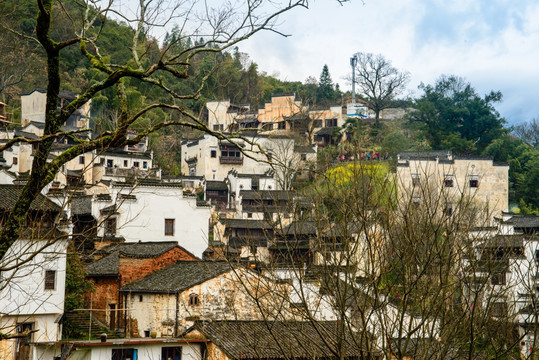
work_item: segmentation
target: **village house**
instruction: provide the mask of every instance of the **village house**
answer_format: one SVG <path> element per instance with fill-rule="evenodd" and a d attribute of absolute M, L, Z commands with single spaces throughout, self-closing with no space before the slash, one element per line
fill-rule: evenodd
<path fill-rule="evenodd" d="M 140 180 L 134 183 L 103 182 L 74 193 L 53 189 L 49 190 L 49 196 L 60 204 L 65 204 L 70 199 L 75 241 L 88 243 L 79 245 L 91 250 L 115 243 L 125 242 L 130 243 L 142 241 L 147 242 L 175 242 L 199 258 L 208 245 L 208 222 L 210 218 L 210 207 L 201 203 L 193 196 L 184 196 L 182 188 L 180 183 L 146 180 Z"/>
<path fill-rule="evenodd" d="M 178 262 L 139 280 L 123 286 L 121 290 L 126 300 L 125 307 L 127 311 L 127 333 L 137 337 L 143 337 L 154 332 L 160 337 L 177 337 L 196 320 L 244 320 L 261 319 L 265 316 L 271 318 L 278 315 L 283 307 L 285 299 L 267 295 L 279 289 L 277 285 L 256 273 L 244 267 L 232 267 L 228 262 L 210 261 L 178 261 Z"/>
<path fill-rule="evenodd" d="M 184 359 L 197 360 L 205 360 L 205 342 L 201 340 L 191 339 L 149 338 L 132 338 L 89 340 L 68 341 L 70 340 L 51 342 L 44 341 L 35 343 L 37 359 L 73 359 L 96 360 L 154 360 L 158 359 L 167 360 L 180 360 Z"/>
<path fill-rule="evenodd" d="M 539 290 L 537 286 L 537 276 L 539 269 L 539 216 L 504 213 L 496 221 L 496 226 L 478 229 L 473 232 L 475 252 L 463 261 L 463 273 L 467 275 L 468 285 L 468 306 L 476 306 L 487 311 L 489 315 L 495 318 L 507 319 L 517 326 L 521 339 L 520 346 L 522 358 L 527 358 L 536 344 L 537 340 L 535 335 L 539 319 L 537 315 L 538 310 L 536 300 L 539 295 Z"/>
<path fill-rule="evenodd" d="M 174 263 L 179 260 L 198 260 L 195 256 L 172 241 L 167 242 L 145 242 L 112 244 L 98 250 L 94 253 L 96 260 L 85 267 L 87 278 L 91 280 L 94 285 L 94 290 L 86 295 L 86 302 L 94 318 L 107 325 L 110 330 L 121 330 L 125 327 L 123 306 L 124 300 L 120 291 L 122 286 L 128 284 Z"/>
<path fill-rule="evenodd" d="M 326 360 L 338 358 L 351 360 L 360 358 L 383 359 L 382 354 L 378 350 L 360 346 L 357 340 L 357 335 L 350 329 L 336 321 L 321 322 L 297 321 L 198 321 L 184 333 L 187 339 L 200 339 L 207 342 L 207 355 L 209 359 L 237 360 L 244 359 L 273 359 L 277 360 L 302 359 L 317 359 Z"/>
<path fill-rule="evenodd" d="M 479 226 L 492 224 L 495 217 L 499 217 L 503 212 L 508 210 L 508 202 L 509 184 L 508 177 L 509 165 L 505 163 L 496 163 L 491 159 L 480 157 L 461 157 L 455 156 L 449 151 L 433 151 L 429 152 L 403 152 L 398 155 L 397 168 L 397 178 L 400 194 L 406 194 L 402 198 L 406 200 L 411 199 L 419 204 L 427 198 L 431 201 L 436 198 L 444 202 L 441 207 L 446 216 L 457 210 L 460 199 L 468 199 L 476 204 L 479 220 L 483 221 Z"/>
<path fill-rule="evenodd" d="M 34 353 L 35 349 L 29 344 L 33 341 L 56 341 L 61 339 L 61 320 L 64 309 L 66 269 L 66 254 L 69 238 L 69 226 L 64 225 L 62 208 L 40 194 L 31 204 L 25 228 L 0 261 L 0 329 L 4 334 L 20 336 L 0 341 L 0 358 L 5 359 L 29 360 L 36 359 Z M 21 192 L 21 187 L 17 185 L 0 185 L 1 211 L 1 223 L 13 207 Z"/>

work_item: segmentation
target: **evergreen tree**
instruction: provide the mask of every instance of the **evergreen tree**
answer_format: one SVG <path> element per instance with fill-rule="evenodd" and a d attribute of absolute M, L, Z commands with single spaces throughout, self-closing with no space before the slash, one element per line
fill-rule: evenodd
<path fill-rule="evenodd" d="M 318 102 L 321 104 L 326 105 L 330 103 L 334 100 L 335 96 L 335 91 L 334 87 L 329 71 L 327 64 L 324 64 L 323 68 L 321 73 L 317 91 Z"/>

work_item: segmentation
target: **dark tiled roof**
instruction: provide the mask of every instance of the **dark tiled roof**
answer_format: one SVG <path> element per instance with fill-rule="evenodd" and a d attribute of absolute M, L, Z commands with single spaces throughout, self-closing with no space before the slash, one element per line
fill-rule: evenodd
<path fill-rule="evenodd" d="M 138 158 L 150 160 L 152 159 L 152 154 L 150 150 L 146 151 L 147 152 L 126 151 L 122 149 L 117 148 L 113 149 L 114 148 L 110 148 L 103 152 L 102 155 L 111 156 L 124 156 L 134 158 Z"/>
<path fill-rule="evenodd" d="M 282 231 L 284 235 L 317 235 L 317 223 L 310 221 L 295 221 L 286 226 Z"/>
<path fill-rule="evenodd" d="M 338 322 L 325 321 L 317 322 L 279 321 L 214 321 L 212 322 L 197 322 L 193 328 L 199 331 L 223 351 L 230 359 L 288 359 L 299 358 L 303 359 L 332 358 L 339 348 L 346 358 L 359 357 L 365 353 L 354 343 L 352 333 L 346 329 L 339 329 Z M 343 347 L 338 347 L 341 340 Z"/>
<path fill-rule="evenodd" d="M 76 196 L 73 196 L 71 200 L 72 212 L 76 215 L 80 215 L 91 214 L 92 212 L 92 196 L 90 195 L 80 195 Z"/>
<path fill-rule="evenodd" d="M 308 146 L 304 146 L 296 145 L 294 147 L 294 152 L 301 153 L 316 153 L 316 152 L 313 147 L 306 145 Z"/>
<path fill-rule="evenodd" d="M 315 135 L 323 136 L 326 135 L 333 135 L 336 130 L 337 132 L 338 128 L 336 127 L 324 127 L 315 133 Z"/>
<path fill-rule="evenodd" d="M 229 189 L 224 181 L 219 181 L 207 180 L 206 183 L 206 190 L 219 190 L 226 191 Z"/>
<path fill-rule="evenodd" d="M 177 242 L 173 241 L 169 241 L 165 242 L 146 242 L 128 243 L 112 244 L 101 249 L 96 254 L 110 254 L 114 252 L 117 253 L 123 257 L 142 258 L 149 258 L 156 257 L 178 246 Z"/>
<path fill-rule="evenodd" d="M 12 209 L 14 206 L 22 190 L 22 186 L 14 185 L 0 185 L 0 209 Z M 61 212 L 61 207 L 57 205 L 46 197 L 40 193 L 33 201 L 30 206 L 30 210 L 40 211 Z"/>
<path fill-rule="evenodd" d="M 254 229 L 273 229 L 272 225 L 266 220 L 257 220 L 235 219 L 221 219 L 220 222 L 227 227 L 231 228 Z"/>
<path fill-rule="evenodd" d="M 35 140 L 40 138 L 40 137 L 32 133 L 27 132 L 20 130 L 16 130 L 15 132 L 15 136 L 22 137 L 24 137 L 28 139 L 32 139 Z"/>
<path fill-rule="evenodd" d="M 448 150 L 434 150 L 432 151 L 405 151 L 398 154 L 399 160 L 429 160 L 429 159 L 433 160 L 437 158 L 442 159 L 448 159 L 452 156 L 452 152 Z"/>
<path fill-rule="evenodd" d="M 85 269 L 87 271 L 87 275 L 91 277 L 94 276 L 115 276 L 119 275 L 119 255 L 117 251 L 104 257 L 86 266 Z"/>
<path fill-rule="evenodd" d="M 196 261 L 180 261 L 170 266 L 147 276 L 137 281 L 122 287 L 121 291 L 126 292 L 175 293 L 181 292 L 191 287 L 204 282 L 232 269 L 227 262 Z"/>
<path fill-rule="evenodd" d="M 517 228 L 532 228 L 539 227 L 539 216 L 531 215 L 513 215 L 506 223 L 512 224 Z"/>
<path fill-rule="evenodd" d="M 243 190 L 239 192 L 243 200 L 262 200 L 260 199 L 283 200 L 287 201 L 293 199 L 293 196 L 291 192 L 283 190 Z"/>

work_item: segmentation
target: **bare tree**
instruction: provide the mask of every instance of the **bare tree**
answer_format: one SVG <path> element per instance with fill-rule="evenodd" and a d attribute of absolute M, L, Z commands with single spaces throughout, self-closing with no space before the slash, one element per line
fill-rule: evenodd
<path fill-rule="evenodd" d="M 527 144 L 538 150 L 539 144 L 539 119 L 534 119 L 529 122 L 522 123 L 514 127 L 513 132 L 515 135 Z"/>
<path fill-rule="evenodd" d="M 367 107 L 375 113 L 375 118 L 377 123 L 379 122 L 380 112 L 390 106 L 392 100 L 402 92 L 405 88 L 410 76 L 408 72 L 403 72 L 393 67 L 390 61 L 386 59 L 380 54 L 376 55 L 369 53 L 363 53 L 359 52 L 354 55 L 357 59 L 356 72 L 356 76 L 355 81 L 359 88 L 360 94 L 364 97 Z"/>

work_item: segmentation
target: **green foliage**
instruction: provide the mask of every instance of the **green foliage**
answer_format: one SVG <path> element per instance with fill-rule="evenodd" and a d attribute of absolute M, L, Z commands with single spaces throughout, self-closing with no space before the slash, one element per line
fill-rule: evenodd
<path fill-rule="evenodd" d="M 82 309 L 85 305 L 84 295 L 95 290 L 92 282 L 86 278 L 86 271 L 84 270 L 84 266 L 78 254 L 75 253 L 73 248 L 68 249 L 66 268 L 65 301 L 64 308 L 66 313 L 72 312 L 77 309 Z M 77 325 L 73 324 L 67 319 L 63 323 L 63 335 L 70 338 L 81 338 L 87 336 Z"/>
<path fill-rule="evenodd" d="M 382 145 L 382 151 L 384 154 L 387 153 L 392 156 L 394 156 L 401 152 L 409 149 L 410 145 L 408 138 L 404 135 L 402 131 L 396 130 L 387 134 L 384 138 Z"/>
<path fill-rule="evenodd" d="M 421 85 L 420 89 L 425 93 L 415 102 L 416 111 L 411 115 L 411 121 L 421 123 L 423 127 L 423 132 L 433 149 L 443 149 L 452 150 L 458 153 L 468 153 L 481 154 L 491 142 L 507 133 L 507 129 L 503 128 L 505 121 L 494 108 L 494 104 L 501 101 L 502 93 L 493 91 L 481 98 L 472 86 L 461 78 L 454 76 L 441 76 L 434 85 Z"/>
<path fill-rule="evenodd" d="M 328 66 L 324 65 L 321 73 L 318 85 L 317 92 L 318 105 L 328 105 L 332 103 L 335 99 L 336 93 L 329 71 Z"/>
<path fill-rule="evenodd" d="M 84 266 L 78 254 L 74 253 L 73 249 L 69 249 L 67 257 L 66 274 L 66 285 L 65 306 L 65 310 L 68 311 L 84 307 L 84 296 L 87 292 L 94 291 L 94 287 L 91 281 L 86 278 L 86 271 L 84 270 Z"/>

